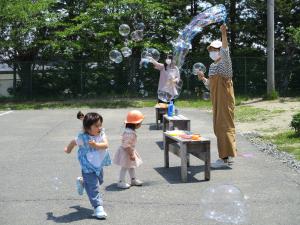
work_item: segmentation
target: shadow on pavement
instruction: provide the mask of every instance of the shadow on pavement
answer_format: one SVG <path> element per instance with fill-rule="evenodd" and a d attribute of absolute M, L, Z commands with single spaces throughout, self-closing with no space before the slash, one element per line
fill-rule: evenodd
<path fill-rule="evenodd" d="M 95 219 L 92 217 L 93 211 L 94 210 L 90 209 L 84 208 L 78 205 L 74 206 L 69 207 L 72 209 L 76 209 L 78 211 L 72 212 L 70 212 L 70 213 L 66 215 L 58 216 L 53 215 L 53 212 L 48 212 L 47 215 L 47 220 L 51 220 L 57 223 L 69 223 L 82 220 L 89 219 Z"/>
<path fill-rule="evenodd" d="M 163 141 L 156 141 L 157 146 L 162 150 L 164 150 Z"/>
<path fill-rule="evenodd" d="M 158 128 L 157 129 L 156 123 L 148 123 L 150 124 L 146 124 L 144 125 L 149 125 L 149 129 L 150 131 L 153 130 L 162 130 L 162 124 L 158 124 Z"/>
<path fill-rule="evenodd" d="M 154 168 L 165 180 L 171 184 L 177 184 L 182 183 L 181 178 L 181 173 L 180 175 L 181 169 L 180 171 L 181 167 L 179 166 L 175 167 L 169 167 L 171 168 L 160 167 Z M 204 166 L 189 166 L 188 169 L 187 182 L 192 183 L 199 182 L 203 182 L 207 181 L 204 179 Z M 199 175 L 203 176 L 203 180 L 200 180 L 194 177 L 194 176 L 199 173 L 202 173 Z"/>
<path fill-rule="evenodd" d="M 126 190 L 127 189 L 122 189 L 117 187 L 117 183 L 113 183 L 105 187 L 105 190 L 108 191 L 113 192 L 117 192 Z"/>

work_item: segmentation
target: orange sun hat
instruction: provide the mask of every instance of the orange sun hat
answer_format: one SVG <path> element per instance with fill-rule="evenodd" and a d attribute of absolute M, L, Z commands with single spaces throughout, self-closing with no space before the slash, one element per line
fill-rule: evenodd
<path fill-rule="evenodd" d="M 128 112 L 127 117 L 125 123 L 138 124 L 142 122 L 143 121 L 145 117 L 144 116 L 140 111 L 136 110 L 131 110 L 133 111 Z"/>

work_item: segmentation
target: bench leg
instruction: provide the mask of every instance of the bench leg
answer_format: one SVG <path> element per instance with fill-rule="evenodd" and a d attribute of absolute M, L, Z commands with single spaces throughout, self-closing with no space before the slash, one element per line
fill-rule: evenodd
<path fill-rule="evenodd" d="M 167 128 L 167 122 L 163 116 L 163 132 L 166 132 Z"/>
<path fill-rule="evenodd" d="M 210 154 L 210 144 L 208 144 L 204 147 L 206 148 L 205 155 L 206 155 L 205 160 L 206 158 L 205 163 L 205 180 L 210 180 L 211 163 Z"/>
<path fill-rule="evenodd" d="M 156 127 L 158 130 L 158 120 L 159 114 L 158 109 L 156 109 Z"/>
<path fill-rule="evenodd" d="M 186 144 L 182 144 L 182 142 L 180 146 L 181 166 L 181 176 L 182 182 L 187 182 L 187 148 Z"/>
<path fill-rule="evenodd" d="M 187 167 L 190 167 L 190 154 L 188 152 L 187 157 Z"/>
<path fill-rule="evenodd" d="M 190 127 L 190 121 L 187 121 L 187 130 L 190 131 L 191 130 Z"/>
<path fill-rule="evenodd" d="M 169 143 L 168 138 L 164 135 L 163 139 L 164 149 L 164 164 L 165 168 L 169 168 Z"/>

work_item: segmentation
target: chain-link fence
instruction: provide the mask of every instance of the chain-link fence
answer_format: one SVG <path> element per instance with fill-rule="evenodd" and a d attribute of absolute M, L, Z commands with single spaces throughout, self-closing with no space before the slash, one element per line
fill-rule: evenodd
<path fill-rule="evenodd" d="M 152 65 L 148 65 L 148 68 L 140 68 L 140 59 L 131 57 L 118 64 L 114 64 L 104 60 L 92 62 L 88 61 L 68 61 L 46 62 L 16 62 L 10 65 L 4 64 L 0 64 L 0 95 L 10 94 L 17 97 L 32 98 L 46 97 L 53 98 L 59 98 L 63 97 L 67 98 L 86 97 L 86 98 L 119 96 L 126 97 L 156 97 L 159 75 L 159 71 L 155 70 Z M 257 96 L 262 95 L 266 93 L 267 81 L 267 57 L 232 57 L 234 75 L 233 80 L 236 95 Z M 286 57 L 277 57 L 275 63 L 276 67 L 275 70 L 276 90 L 283 96 L 300 95 L 300 61 L 290 60 Z M 180 97 L 184 98 L 200 96 L 207 91 L 201 82 L 192 73 L 192 67 L 195 62 L 201 62 L 208 67 L 211 62 L 209 58 L 187 59 L 181 71 L 181 78 L 183 81 L 183 89 Z"/>

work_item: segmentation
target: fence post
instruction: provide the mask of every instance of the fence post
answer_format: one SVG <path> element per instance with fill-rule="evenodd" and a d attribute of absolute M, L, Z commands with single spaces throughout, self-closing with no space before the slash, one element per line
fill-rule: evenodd
<path fill-rule="evenodd" d="M 13 63 L 13 93 L 14 97 L 16 93 L 16 65 L 17 64 Z"/>
<path fill-rule="evenodd" d="M 82 66 L 82 61 L 80 64 L 80 88 L 81 96 L 83 96 L 83 81 Z"/>
<path fill-rule="evenodd" d="M 245 75 L 244 82 L 244 94 L 247 95 L 247 61 L 245 56 L 244 58 L 244 77 Z"/>
<path fill-rule="evenodd" d="M 33 77 L 33 72 L 34 68 L 32 68 L 32 63 L 30 66 L 30 82 L 29 86 L 30 86 L 29 92 L 30 94 L 30 99 L 32 99 L 32 85 L 33 81 L 32 83 Z"/>

